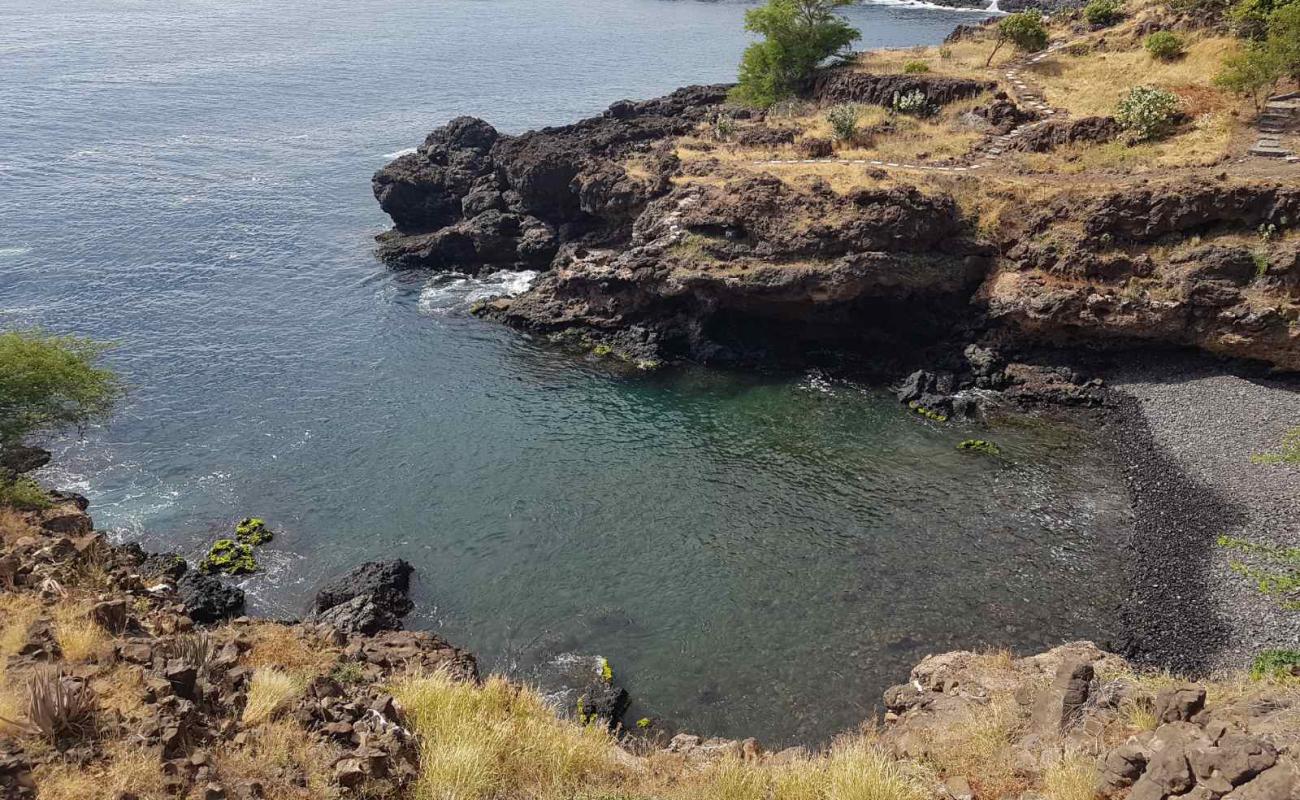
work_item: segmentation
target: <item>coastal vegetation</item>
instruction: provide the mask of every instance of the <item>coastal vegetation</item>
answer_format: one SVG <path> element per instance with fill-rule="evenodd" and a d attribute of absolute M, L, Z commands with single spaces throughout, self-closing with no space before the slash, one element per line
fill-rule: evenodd
<path fill-rule="evenodd" d="M 768 0 L 764 4 L 745 13 L 746 29 L 763 37 L 762 41 L 750 45 L 743 54 L 736 86 L 731 97 L 740 104 L 766 108 L 806 88 L 818 67 L 829 58 L 841 53 L 862 35 L 836 11 L 859 0 Z"/>
<path fill-rule="evenodd" d="M 0 333 L 0 450 L 8 450 L 26 443 L 33 437 L 54 435 L 69 429 L 80 429 L 107 418 L 122 393 L 121 382 L 113 372 L 98 364 L 109 345 L 74 336 L 62 336 L 38 330 L 11 330 Z"/>

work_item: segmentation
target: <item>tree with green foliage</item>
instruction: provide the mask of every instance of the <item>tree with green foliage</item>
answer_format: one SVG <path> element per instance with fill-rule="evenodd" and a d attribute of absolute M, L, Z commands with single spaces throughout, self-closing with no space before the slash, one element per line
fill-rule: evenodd
<path fill-rule="evenodd" d="M 1228 15 L 1238 36 L 1262 42 L 1268 35 L 1270 18 L 1277 10 L 1300 4 L 1300 0 L 1239 0 L 1231 8 Z"/>
<path fill-rule="evenodd" d="M 1294 80 L 1300 83 L 1300 3 L 1294 3 L 1274 9 L 1269 17 L 1267 29 L 1266 47 L 1272 55 L 1280 72 L 1290 76 Z"/>
<path fill-rule="evenodd" d="M 859 0 L 768 0 L 763 5 L 745 12 L 746 29 L 764 38 L 746 49 L 741 61 L 737 86 L 732 91 L 731 100 L 744 105 L 765 108 L 806 88 L 820 65 L 827 59 L 846 50 L 860 35 L 837 10 Z"/>
<path fill-rule="evenodd" d="M 1250 98 L 1257 112 L 1261 110 L 1265 101 L 1272 92 L 1283 73 L 1282 65 L 1276 52 L 1266 44 L 1252 43 L 1240 51 L 1226 56 L 1213 80 L 1215 85 L 1230 92 Z"/>
<path fill-rule="evenodd" d="M 107 346 L 77 336 L 59 336 L 36 330 L 0 332 L 0 451 L 20 446 L 31 436 L 50 435 L 72 428 L 81 428 L 107 417 L 122 393 L 121 385 L 114 372 L 96 365 Z"/>
<path fill-rule="evenodd" d="M 1004 44 L 1011 42 L 1019 51 L 1034 52 L 1044 49 L 1048 41 L 1048 33 L 1043 21 L 1042 14 L 1036 10 L 1028 10 L 1007 15 L 998 23 L 995 45 L 986 62 L 986 67 L 992 64 L 993 59 Z"/>

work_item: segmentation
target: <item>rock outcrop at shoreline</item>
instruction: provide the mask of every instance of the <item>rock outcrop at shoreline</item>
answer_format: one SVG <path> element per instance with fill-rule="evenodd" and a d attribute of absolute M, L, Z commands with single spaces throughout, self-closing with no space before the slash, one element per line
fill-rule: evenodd
<path fill-rule="evenodd" d="M 972 341 L 1015 353 L 1042 345 L 1082 348 L 1195 347 L 1218 355 L 1255 360 L 1283 370 L 1300 371 L 1300 254 L 1293 243 L 1268 238 L 1300 218 L 1300 192 L 1270 181 L 1191 178 L 1105 190 L 1069 186 L 1047 205 L 1012 197 L 1009 225 L 979 229 L 948 194 L 895 180 L 887 186 L 835 191 L 819 174 L 791 179 L 739 169 L 721 154 L 682 162 L 676 143 L 689 134 L 706 153 L 727 87 L 689 87 L 650 102 L 618 102 L 603 115 L 568 126 L 503 137 L 484 121 L 462 117 L 433 132 L 417 152 L 397 159 L 374 176 L 375 195 L 397 226 L 379 238 L 381 256 L 392 265 L 463 271 L 517 267 L 544 271 L 529 292 L 484 304 L 478 312 L 523 329 L 644 366 L 676 359 L 729 363 L 838 357 L 888 370 L 928 359 L 927 349 L 941 343 L 955 353 Z M 883 102 L 907 86 L 924 84 L 931 102 L 952 101 L 986 92 L 993 85 L 962 79 L 833 70 L 816 84 L 829 99 Z M 1035 152 L 1117 136 L 1113 118 L 1054 120 L 1028 133 L 1016 146 Z M 790 144 L 789 130 L 767 124 L 761 113 L 726 111 L 726 136 L 742 142 Z M 1025 118 L 1004 95 L 973 111 L 993 125 Z"/>
<path fill-rule="evenodd" d="M 758 349 L 767 357 L 784 352 L 793 357 L 811 347 L 831 346 L 875 350 L 924 342 L 943 335 L 989 267 L 993 251 L 971 239 L 952 199 L 911 190 L 862 191 L 841 197 L 823 185 L 799 191 L 774 178 L 755 178 L 722 187 L 682 186 L 650 204 L 634 225 L 630 242 L 616 248 L 567 248 L 532 290 L 519 297 L 491 302 L 481 311 L 531 331 L 597 336 L 625 357 L 650 361 L 671 358 L 734 362 L 750 359 Z"/>
<path fill-rule="evenodd" d="M 990 319 L 1011 340 L 1079 346 L 1150 344 L 1194 346 L 1211 353 L 1260 361 L 1286 371 L 1300 371 L 1300 336 L 1293 304 L 1300 295 L 1300 252 L 1294 244 L 1270 246 L 1267 233 L 1300 218 L 1300 190 L 1273 184 L 1178 182 L 1083 198 L 1071 197 L 1034 217 L 1021 237 L 1008 246 L 998 269 L 985 283 L 976 299 L 987 306 Z"/>
<path fill-rule="evenodd" d="M 432 132 L 416 152 L 401 156 L 375 174 L 372 187 L 381 207 L 394 219 L 395 229 L 379 237 L 380 257 L 394 266 L 476 271 L 483 268 L 547 266 L 561 244 L 580 239 L 609 237 L 626 227 L 649 199 L 663 192 L 677 163 L 670 150 L 656 149 L 656 144 L 687 132 L 710 117 L 725 99 L 727 86 L 693 86 L 652 101 L 615 103 L 602 115 L 571 125 L 507 137 L 482 120 L 463 116 Z M 629 158 L 640 157 L 641 169 L 630 169 Z"/>

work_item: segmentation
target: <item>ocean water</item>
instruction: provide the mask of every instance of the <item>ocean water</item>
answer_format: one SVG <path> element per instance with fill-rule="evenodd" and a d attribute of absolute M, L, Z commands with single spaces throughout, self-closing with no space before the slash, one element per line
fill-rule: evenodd
<path fill-rule="evenodd" d="M 281 535 L 260 554 L 267 570 L 242 582 L 259 612 L 299 615 L 319 581 L 365 559 L 400 555 L 418 566 L 417 611 L 410 620 L 477 652 L 484 666 L 530 677 L 575 654 L 605 654 L 644 714 L 705 734 L 760 736 L 768 742 L 821 741 L 871 714 L 882 690 L 926 652 L 990 645 L 1032 650 L 1074 637 L 1106 637 L 1117 586 L 1114 554 L 1128 521 L 1124 492 L 1083 431 L 1056 424 L 1006 425 L 991 432 L 933 424 L 908 413 L 881 391 L 814 374 L 749 376 L 688 369 L 638 378 L 618 376 L 465 314 L 475 297 L 525 288 L 531 276 L 512 272 L 476 278 L 388 272 L 372 256 L 372 237 L 387 225 L 370 195 L 370 173 L 451 116 L 476 113 L 510 133 L 596 113 L 613 101 L 731 77 L 743 45 L 743 3 L 654 0 L 378 0 L 373 2 L 229 0 L 7 0 L 0 20 L 0 325 L 39 325 L 117 342 L 111 358 L 131 392 L 112 424 L 60 442 L 46 480 L 90 495 L 97 523 L 120 537 L 194 556 L 242 515 L 263 515 Z M 976 14 L 895 3 L 852 8 L 867 46 L 930 44 Z M 991 436 L 1005 447 L 1000 461 L 956 452 L 953 445 L 970 435 Z"/>

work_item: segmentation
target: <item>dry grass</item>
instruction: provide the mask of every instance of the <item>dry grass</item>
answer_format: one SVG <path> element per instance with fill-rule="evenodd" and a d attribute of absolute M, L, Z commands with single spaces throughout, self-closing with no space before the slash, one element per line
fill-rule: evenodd
<path fill-rule="evenodd" d="M 17 653 L 26 644 L 28 627 L 40 617 L 43 608 L 40 602 L 34 595 L 14 593 L 0 593 L 0 662 Z"/>
<path fill-rule="evenodd" d="M 423 737 L 419 797 L 443 800 L 474 800 L 498 797 L 550 797 L 572 793 L 581 783 L 615 783 L 624 771 L 616 757 L 616 744 L 607 732 L 595 726 L 580 726 L 558 719 L 537 692 L 508 683 L 503 677 L 492 677 L 480 686 L 456 680 L 443 673 L 404 680 L 394 687 L 394 695 L 405 708 L 414 728 Z"/>
<path fill-rule="evenodd" d="M 116 664 L 112 669 L 97 676 L 92 680 L 91 685 L 96 694 L 101 709 L 114 711 L 129 719 L 142 717 L 145 706 L 144 678 L 145 670 L 139 666 L 128 664 Z"/>
<path fill-rule="evenodd" d="M 1075 752 L 1064 756 L 1045 771 L 1043 778 L 1043 793 L 1047 800 L 1094 800 L 1098 795 L 1099 773 L 1097 759 Z"/>
<path fill-rule="evenodd" d="M 1184 58 L 1169 62 L 1154 61 L 1136 40 L 1129 49 L 1120 51 L 1095 51 L 1079 56 L 1060 54 L 1033 67 L 1026 73 L 1030 79 L 1042 86 L 1046 102 L 1078 116 L 1111 115 L 1126 92 L 1135 85 L 1152 85 L 1170 90 L 1184 97 L 1184 102 L 1191 113 L 1228 112 L 1245 108 L 1241 101 L 1214 88 L 1211 82 L 1224 56 L 1240 46 L 1235 39 L 1224 37 L 1206 37 L 1190 40 Z M 1116 38 L 1107 35 L 1108 42 Z"/>
<path fill-rule="evenodd" d="M 0 544 L 9 545 L 26 536 L 34 536 L 39 534 L 39 528 L 31 524 L 26 514 L 11 507 L 0 506 Z"/>
<path fill-rule="evenodd" d="M 1178 167 L 1212 166 L 1222 160 L 1230 152 L 1239 124 L 1229 114 L 1220 111 L 1202 113 L 1173 135 L 1161 140 L 1130 145 L 1120 141 L 1098 144 L 1086 144 L 1066 146 L 1049 153 L 1032 153 L 1016 154 L 1012 157 L 1024 170 L 1046 174 L 1077 174 L 1098 170 L 1123 170 L 1127 174 L 1155 171 Z"/>
<path fill-rule="evenodd" d="M 319 741 L 290 720 L 277 720 L 262 725 L 250 731 L 246 742 L 241 746 L 227 744 L 217 749 L 214 760 L 217 774 L 228 783 L 253 780 L 263 784 L 265 796 L 279 800 L 321 800 L 340 796 L 337 787 L 332 785 L 332 765 L 343 752 L 335 746 Z"/>
<path fill-rule="evenodd" d="M 492 677 L 479 687 L 439 674 L 407 678 L 393 689 L 422 740 L 421 777 L 416 796 L 430 800 L 484 800 L 501 797 L 552 800 L 575 797 L 651 797 L 678 800 L 920 800 L 928 796 L 929 772 L 916 763 L 893 759 L 870 735 L 843 736 L 825 753 L 781 763 L 742 761 L 731 757 L 697 767 L 686 766 L 679 757 L 659 752 L 641 761 L 621 751 L 606 730 L 559 719 L 536 691 Z"/>
<path fill-rule="evenodd" d="M 247 701 L 242 717 L 243 723 L 247 726 L 255 726 L 272 719 L 278 713 L 286 708 L 290 702 L 302 693 L 308 681 L 305 676 L 267 667 L 261 667 L 254 671 L 250 684 Z"/>
<path fill-rule="evenodd" d="M 923 61 L 929 66 L 931 75 L 952 76 L 984 80 L 991 77 L 994 70 L 984 66 L 993 47 L 993 40 L 989 38 L 963 40 L 948 45 L 876 50 L 861 55 L 853 68 L 860 71 L 880 74 L 901 73 L 905 64 L 914 61 Z M 992 67 L 995 68 L 1017 56 L 1011 47 L 1003 47 L 993 60 Z"/>
<path fill-rule="evenodd" d="M 64 660 L 73 663 L 96 662 L 108 657 L 112 650 L 112 641 L 110 636 L 88 616 L 89 605 L 80 603 L 59 605 L 54 614 L 54 634 Z"/>
<path fill-rule="evenodd" d="M 309 638 L 297 627 L 271 622 L 259 622 L 247 629 L 251 639 L 251 646 L 243 661 L 254 668 L 269 667 L 314 675 L 328 672 L 338 660 L 339 651 L 318 640 Z"/>
<path fill-rule="evenodd" d="M 168 796 L 165 790 L 161 759 L 156 752 L 129 742 L 117 742 L 108 746 L 104 759 L 90 767 L 57 760 L 34 769 L 34 776 L 39 787 L 41 800 L 89 800 L 93 798 L 114 798 L 124 794 L 131 794 L 143 800 L 160 800 Z"/>
<path fill-rule="evenodd" d="M 999 797 L 1014 796 L 1027 787 L 1013 769 L 1012 742 L 1019 734 L 1022 724 L 1015 701 L 1009 696 L 994 696 L 986 706 L 970 710 L 951 725 L 935 733 L 927 742 L 928 761 L 945 776 L 964 776 L 970 781 L 978 796 Z"/>

